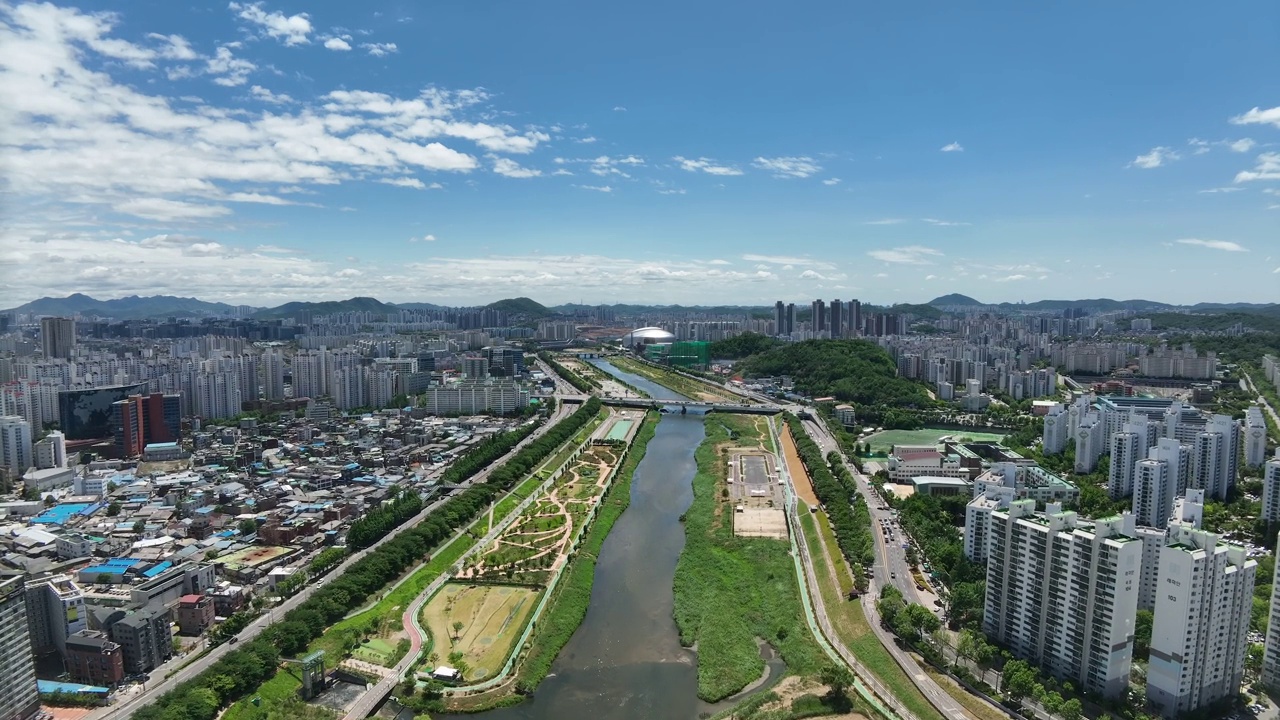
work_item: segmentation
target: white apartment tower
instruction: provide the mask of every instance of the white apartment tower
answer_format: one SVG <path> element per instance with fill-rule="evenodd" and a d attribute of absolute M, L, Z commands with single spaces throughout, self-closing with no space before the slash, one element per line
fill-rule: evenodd
<path fill-rule="evenodd" d="M 989 553 L 991 513 L 997 510 L 1005 510 L 1016 497 L 1017 488 L 991 485 L 986 487 L 985 491 L 969 502 L 966 507 L 966 521 L 964 529 L 964 550 L 966 557 L 975 562 L 981 563 L 987 560 Z"/>
<path fill-rule="evenodd" d="M 1204 490 L 1208 498 L 1225 499 L 1235 481 L 1238 469 L 1237 455 L 1239 446 L 1240 426 L 1227 415 L 1215 415 L 1206 423 L 1205 430 L 1195 435 L 1191 487 Z"/>
<path fill-rule="evenodd" d="M 1277 448 L 1274 458 L 1266 462 L 1264 467 L 1263 482 L 1262 519 L 1271 522 L 1280 521 L 1280 448 Z"/>
<path fill-rule="evenodd" d="M 285 397 L 284 388 L 285 361 L 283 354 L 278 349 L 264 353 L 262 360 L 263 382 L 264 397 L 268 400 L 280 400 Z"/>
<path fill-rule="evenodd" d="M 1132 509 L 1139 526 L 1163 528 L 1172 517 L 1175 499 L 1185 487 L 1185 477 L 1189 475 L 1190 449 L 1171 439 L 1162 438 L 1157 441 L 1157 445 L 1148 449 L 1147 457 L 1134 463 L 1134 481 Z"/>
<path fill-rule="evenodd" d="M 1069 430 L 1070 415 L 1066 407 L 1060 403 L 1053 405 L 1043 419 L 1042 444 L 1044 454 L 1056 454 L 1062 452 L 1065 448 L 1068 440 L 1071 436 Z"/>
<path fill-rule="evenodd" d="M 12 477 L 21 477 L 34 463 L 31 429 L 30 424 L 20 416 L 1 416 L 0 421 L 0 465 L 8 468 Z"/>
<path fill-rule="evenodd" d="M 1075 512 L 1062 512 L 1059 505 L 1052 502 L 1044 515 L 1036 514 L 1034 500 L 1013 501 L 1007 511 L 992 511 L 983 628 L 990 638 L 1010 648 L 1014 655 L 1041 666 L 1046 673 L 1104 697 L 1116 697 L 1127 691 L 1134 637 L 1143 545 L 1135 538 L 1132 516 L 1106 518 L 1090 524 L 1078 521 Z"/>
<path fill-rule="evenodd" d="M 1146 457 L 1147 443 L 1147 423 L 1134 420 L 1125 424 L 1121 430 L 1112 434 L 1110 440 L 1110 461 L 1108 490 L 1112 499 L 1118 499 L 1130 496 L 1133 492 L 1136 463 Z"/>
<path fill-rule="evenodd" d="M 1146 527 L 1139 525 L 1136 529 L 1137 535 L 1143 544 L 1143 556 L 1138 605 L 1139 610 L 1154 611 L 1158 580 L 1160 551 L 1168 544 L 1169 529 L 1175 526 L 1198 529 L 1202 526 L 1204 491 L 1194 490 L 1187 490 L 1187 497 L 1177 499 L 1173 515 L 1167 526 L 1155 527 Z"/>
<path fill-rule="evenodd" d="M 1147 681 L 1147 698 L 1166 718 L 1193 711 L 1238 693 L 1243 674 L 1243 666 L 1257 562 L 1249 558 L 1244 547 L 1224 543 L 1213 533 L 1180 526 L 1170 526 L 1168 544 L 1161 550 Z"/>
<path fill-rule="evenodd" d="M 1090 411 L 1081 418 L 1074 432 L 1074 438 L 1076 442 L 1074 468 L 1075 472 L 1083 474 L 1093 472 L 1097 465 L 1098 460 L 1106 450 L 1106 425 L 1100 414 L 1094 411 Z"/>
<path fill-rule="evenodd" d="M 1255 404 L 1247 409 L 1244 424 L 1243 434 L 1244 444 L 1244 462 L 1246 467 L 1259 467 L 1266 459 L 1267 428 L 1262 409 Z"/>
<path fill-rule="evenodd" d="M 22 575 L 18 575 L 0 580 L 0 718 L 26 719 L 35 717 L 40 709 L 40 701 L 38 692 L 31 644 L 26 615 L 26 594 Z"/>
<path fill-rule="evenodd" d="M 1265 651 L 1262 672 L 1262 682 L 1264 686 L 1273 691 L 1280 690 L 1280 583 L 1274 583 L 1270 599 L 1269 620 L 1267 634 L 1265 640 Z M 1277 452 L 1277 459 L 1268 462 L 1269 469 L 1273 462 L 1276 468 L 1280 468 L 1280 450 Z M 1277 552 L 1280 552 L 1280 539 L 1278 537 Z M 1280 474 L 1280 469 L 1276 470 Z"/>

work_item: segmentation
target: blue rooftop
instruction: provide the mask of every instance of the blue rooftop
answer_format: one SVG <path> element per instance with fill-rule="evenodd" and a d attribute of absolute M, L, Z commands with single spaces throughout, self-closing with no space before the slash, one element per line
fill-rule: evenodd
<path fill-rule="evenodd" d="M 39 694 L 48 694 L 60 692 L 73 694 L 86 693 L 106 695 L 110 691 L 106 687 L 87 685 L 76 683 L 68 683 L 44 680 L 37 680 Z"/>
<path fill-rule="evenodd" d="M 50 524 L 65 524 L 69 519 L 92 505 L 91 503 L 63 503 L 50 508 L 34 518 L 33 523 Z"/>
<path fill-rule="evenodd" d="M 168 561 L 164 561 L 143 572 L 143 576 L 147 578 L 152 578 L 162 573 L 173 566 L 172 562 Z"/>

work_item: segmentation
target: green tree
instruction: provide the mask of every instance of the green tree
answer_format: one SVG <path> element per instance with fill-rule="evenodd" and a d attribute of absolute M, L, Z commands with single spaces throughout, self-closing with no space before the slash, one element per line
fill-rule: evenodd
<path fill-rule="evenodd" d="M 121 506 L 119 502 L 113 501 L 108 506 L 105 514 L 109 517 L 115 517 L 119 515 L 121 511 Z"/>
<path fill-rule="evenodd" d="M 143 520 L 139 519 L 133 524 L 132 528 L 132 532 L 136 535 L 141 535 L 145 530 L 146 525 Z"/>
<path fill-rule="evenodd" d="M 1153 629 L 1154 613 L 1149 610 L 1138 610 L 1135 625 L 1135 642 L 1133 655 L 1135 659 L 1148 660 Z"/>
<path fill-rule="evenodd" d="M 253 534 L 257 529 L 257 524 L 255 520 L 251 519 L 246 519 L 239 522 L 238 529 L 241 535 L 246 535 Z"/>
<path fill-rule="evenodd" d="M 1009 699 L 1016 704 L 1026 697 L 1033 694 L 1037 683 L 1035 670 L 1022 660 L 1011 660 L 1005 667 L 1002 673 L 1002 690 Z"/>
<path fill-rule="evenodd" d="M 1080 700 L 1076 698 L 1072 698 L 1063 702 L 1058 714 L 1064 720 L 1080 720 L 1083 716 L 1083 708 Z"/>
<path fill-rule="evenodd" d="M 842 665 L 829 664 L 823 667 L 820 676 L 822 682 L 830 688 L 827 695 L 828 704 L 838 712 L 847 714 L 853 707 L 846 691 L 853 683 L 854 678 L 850 671 Z"/>
<path fill-rule="evenodd" d="M 457 642 L 460 638 L 460 634 L 464 627 L 464 623 L 460 621 L 456 621 L 452 624 L 452 628 L 454 631 L 454 641 Z"/>

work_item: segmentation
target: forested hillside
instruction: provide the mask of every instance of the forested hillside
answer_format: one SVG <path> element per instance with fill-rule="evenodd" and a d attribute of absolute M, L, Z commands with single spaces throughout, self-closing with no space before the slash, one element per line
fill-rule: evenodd
<path fill-rule="evenodd" d="M 894 407 L 925 407 L 933 404 L 922 385 L 897 376 L 896 365 L 886 351 L 871 342 L 860 340 L 809 340 L 780 347 L 749 357 L 737 366 L 746 378 L 785 375 L 792 377 L 799 392 L 817 397 L 832 396 L 843 402 Z"/>

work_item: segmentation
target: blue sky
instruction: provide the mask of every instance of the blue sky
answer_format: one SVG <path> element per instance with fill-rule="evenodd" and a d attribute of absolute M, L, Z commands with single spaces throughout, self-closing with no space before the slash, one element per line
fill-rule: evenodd
<path fill-rule="evenodd" d="M 1280 301 L 1280 9 L 1270 2 L 1243 2 L 1217 14 L 1196 3 L 955 4 L 749 3 L 400 3 L 241 2 L 195 7 L 169 1 L 72 5 L 0 4 L 0 123 L 4 123 L 0 245 L 0 306 L 79 291 L 102 297 L 163 293 L 256 304 L 373 295 L 385 300 L 467 304 L 524 294 L 549 304 L 569 301 L 721 304 L 854 297 L 873 303 L 918 302 L 953 291 L 994 302 L 1107 296 L 1168 301 Z"/>

